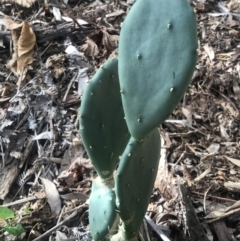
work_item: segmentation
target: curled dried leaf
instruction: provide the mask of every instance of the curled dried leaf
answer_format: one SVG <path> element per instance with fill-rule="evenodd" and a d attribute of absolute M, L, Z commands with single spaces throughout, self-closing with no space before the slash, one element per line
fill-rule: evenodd
<path fill-rule="evenodd" d="M 99 53 L 99 49 L 97 45 L 93 40 L 88 37 L 86 41 L 86 43 L 81 46 L 80 50 L 84 52 L 86 56 L 91 56 L 93 57 L 98 55 Z"/>

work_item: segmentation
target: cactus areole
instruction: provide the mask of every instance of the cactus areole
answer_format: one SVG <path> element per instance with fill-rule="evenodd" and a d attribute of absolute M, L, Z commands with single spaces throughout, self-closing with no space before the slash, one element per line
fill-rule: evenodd
<path fill-rule="evenodd" d="M 195 14 L 187 0 L 138 0 L 131 9 L 123 23 L 119 43 L 119 74 L 121 93 L 125 115 L 128 127 L 131 134 L 135 139 L 139 140 L 143 138 L 153 129 L 166 120 L 183 96 L 191 80 L 197 60 L 197 31 Z"/>

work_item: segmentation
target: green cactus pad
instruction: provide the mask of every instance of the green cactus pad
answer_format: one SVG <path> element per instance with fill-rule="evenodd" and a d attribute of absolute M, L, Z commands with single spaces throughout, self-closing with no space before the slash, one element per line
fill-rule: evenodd
<path fill-rule="evenodd" d="M 121 157 L 115 180 L 116 204 L 119 211 L 119 214 L 123 222 L 123 225 L 121 233 L 122 238 L 128 240 L 134 238 L 137 234 L 140 225 L 144 217 L 152 191 L 157 172 L 160 155 L 160 136 L 156 127 L 154 130 L 149 133 L 141 143 L 133 138 L 131 138 Z"/>
<path fill-rule="evenodd" d="M 84 145 L 91 160 L 97 172 L 103 179 L 111 177 L 119 160 L 119 158 L 129 140 L 130 136 L 124 117 L 119 84 L 118 73 L 118 59 L 113 59 L 105 62 L 103 66 L 99 69 L 89 83 L 84 91 L 79 115 L 80 115 L 80 132 Z"/>
<path fill-rule="evenodd" d="M 107 240 L 106 236 L 108 235 L 112 227 L 117 225 L 114 223 L 118 220 L 118 216 L 116 212 L 115 199 L 115 193 L 113 189 L 114 185 L 114 180 L 112 179 L 108 180 L 107 182 L 98 177 L 93 180 L 92 189 L 89 205 L 89 221 L 91 234 L 94 240 L 99 241 L 103 241 Z"/>
<path fill-rule="evenodd" d="M 138 0 L 131 9 L 123 23 L 119 43 L 119 74 L 123 105 L 127 123 L 130 132 L 132 136 L 139 140 L 164 121 L 172 112 L 183 96 L 191 80 L 197 60 L 197 33 L 195 13 L 193 11 L 187 0 Z"/>

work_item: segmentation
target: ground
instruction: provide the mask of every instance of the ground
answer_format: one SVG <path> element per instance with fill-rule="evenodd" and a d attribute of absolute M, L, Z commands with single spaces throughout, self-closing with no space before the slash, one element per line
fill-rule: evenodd
<path fill-rule="evenodd" d="M 134 1 L 80 1 L 73 0 L 65 1 L 6 1 L 0 0 L 0 155 L 0 198 L 2 206 L 8 207 L 15 213 L 11 219 L 0 219 L 0 240 L 58 240 L 67 239 L 90 240 L 88 232 L 88 205 L 86 201 L 91 193 L 91 180 L 95 173 L 84 148 L 79 134 L 78 113 L 83 89 L 99 67 L 110 57 L 117 55 L 118 39 L 121 24 L 126 16 Z M 217 241 L 240 240 L 239 218 L 240 162 L 240 103 L 240 34 L 240 5 L 239 1 L 192 0 L 191 4 L 196 14 L 198 30 L 198 60 L 192 81 L 184 97 L 172 114 L 159 128 L 162 141 L 162 150 L 157 177 L 144 224 L 140 229 L 140 240 L 212 240 Z M 3 231 L 9 228 L 19 230 L 17 224 L 21 224 L 25 231 L 18 238 Z"/>

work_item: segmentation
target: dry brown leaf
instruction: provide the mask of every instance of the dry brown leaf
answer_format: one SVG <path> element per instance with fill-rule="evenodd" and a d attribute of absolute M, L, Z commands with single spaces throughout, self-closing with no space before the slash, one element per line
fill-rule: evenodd
<path fill-rule="evenodd" d="M 238 0 L 231 0 L 227 5 L 230 10 L 237 9 L 240 7 L 240 1 Z"/>
<path fill-rule="evenodd" d="M 97 56 L 99 52 L 99 49 L 97 45 L 93 40 L 88 37 L 87 38 L 86 43 L 81 46 L 80 49 L 82 51 L 86 54 L 84 55 L 91 56 Z"/>
<path fill-rule="evenodd" d="M 53 182 L 52 182 L 49 180 L 44 178 L 40 178 L 45 188 L 45 192 L 47 197 L 47 199 L 51 209 L 55 216 L 58 216 L 61 210 L 61 200 L 57 189 Z"/>
<path fill-rule="evenodd" d="M 107 33 L 107 32 L 103 30 L 102 32 L 103 34 L 102 42 L 105 47 L 109 50 L 111 50 L 117 47 L 118 46 L 118 42 L 119 36 L 115 35 L 111 35 Z"/>
<path fill-rule="evenodd" d="M 239 167 L 240 167 L 240 160 L 239 159 L 231 158 L 227 156 L 224 157 L 227 159 L 235 165 Z"/>
<path fill-rule="evenodd" d="M 213 48 L 207 44 L 206 43 L 203 47 L 206 52 L 208 55 L 211 61 L 215 58 L 215 54 Z"/>
<path fill-rule="evenodd" d="M 33 55 L 34 48 L 36 41 L 36 37 L 33 31 L 30 27 L 27 21 L 20 24 L 15 22 L 8 17 L 6 15 L 4 19 L 6 27 L 11 30 L 14 48 L 14 52 L 12 56 L 12 59 L 8 62 L 6 66 L 13 71 L 15 75 L 19 77 L 24 69 L 28 65 L 32 63 L 33 59 L 32 55 Z"/>
<path fill-rule="evenodd" d="M 15 3 L 20 5 L 24 7 L 27 7 L 28 8 L 32 6 L 32 4 L 36 2 L 36 0 L 0 0 L 0 3 Z"/>
<path fill-rule="evenodd" d="M 54 76 L 54 77 L 58 79 L 65 71 L 66 70 L 63 63 L 66 59 L 66 55 L 64 54 L 57 54 L 49 57 L 46 62 L 46 67 L 51 69 L 52 73 Z"/>

